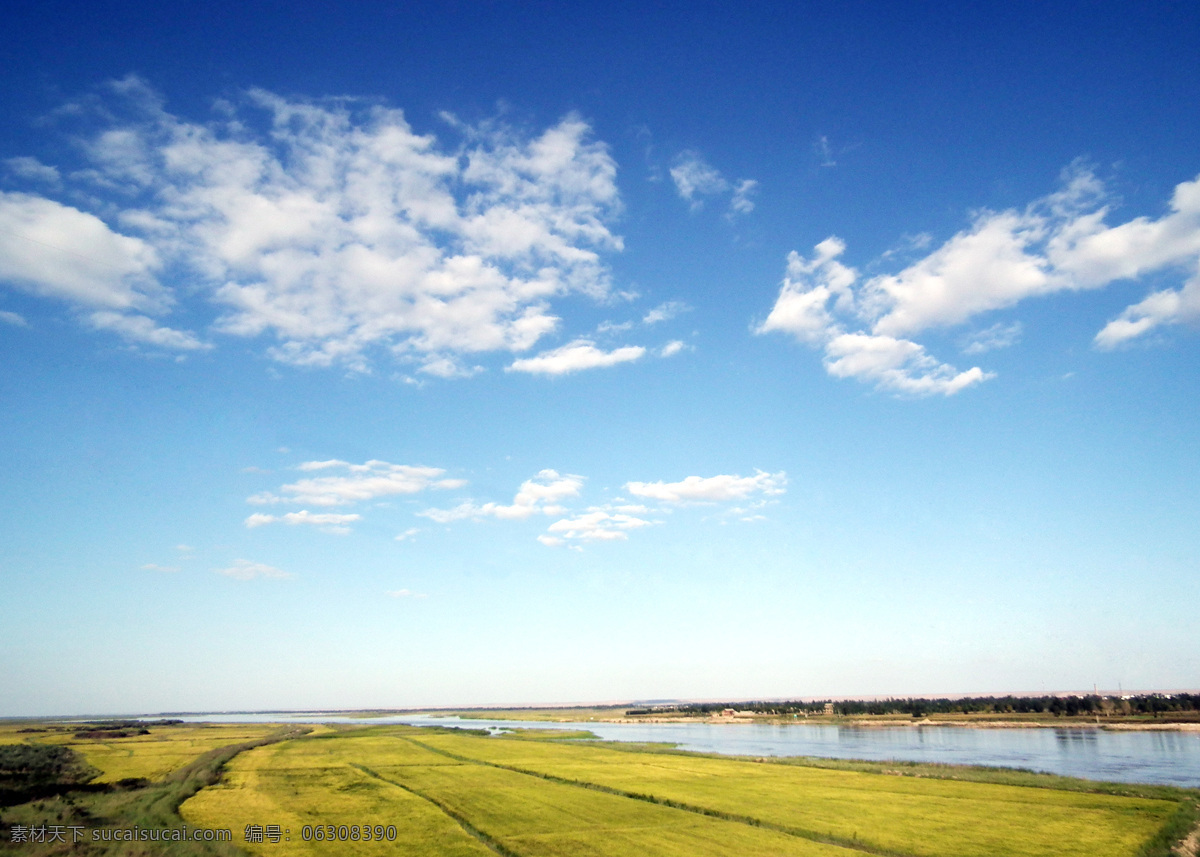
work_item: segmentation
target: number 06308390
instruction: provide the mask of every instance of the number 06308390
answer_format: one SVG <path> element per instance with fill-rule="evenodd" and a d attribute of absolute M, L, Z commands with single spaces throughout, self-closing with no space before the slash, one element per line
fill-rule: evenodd
<path fill-rule="evenodd" d="M 301 831 L 301 838 L 306 841 L 395 841 L 398 832 L 394 825 L 331 825 L 305 825 Z"/>

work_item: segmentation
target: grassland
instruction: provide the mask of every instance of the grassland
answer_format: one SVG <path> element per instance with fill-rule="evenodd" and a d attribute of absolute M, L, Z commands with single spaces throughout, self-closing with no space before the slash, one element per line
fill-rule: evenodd
<path fill-rule="evenodd" d="M 1133 857 L 1164 828 L 1191 794 L 1163 787 L 1096 786 L 1079 781 L 1020 773 L 1012 783 L 951 780 L 957 770 L 914 766 L 885 774 L 885 766 L 826 766 L 733 759 L 532 736 L 496 737 L 405 727 L 375 727 L 262 747 L 234 759 L 221 785 L 203 791 L 183 805 L 182 815 L 195 825 L 278 824 L 291 831 L 290 854 L 477 854 L 541 855 L 708 854 L 850 855 L 866 853 L 935 857 L 1075 855 L 1091 857 Z M 303 825 L 360 825 L 394 823 L 401 834 L 397 843 L 296 842 Z M 257 854 L 271 853 L 272 845 L 248 846 Z"/>
<path fill-rule="evenodd" d="M 98 776 L 84 784 L 75 783 L 20 805 L 0 807 L 0 854 L 40 857 L 62 854 L 128 857 L 135 855 L 172 855 L 176 857 L 235 857 L 242 852 L 231 842 L 207 841 L 145 842 L 98 837 L 105 832 L 180 830 L 185 823 L 178 813 L 179 805 L 205 787 L 217 783 L 225 764 L 236 755 L 267 742 L 297 737 L 302 730 L 264 725 L 231 727 L 155 726 L 148 735 L 133 734 L 125 738 L 96 739 L 75 737 L 75 728 L 46 725 L 34 727 L 24 724 L 5 728 L 0 734 L 0 745 L 22 743 L 64 746 L 79 754 Z M 57 828 L 62 842 L 47 836 L 44 842 L 12 842 L 15 828 Z"/>
<path fill-rule="evenodd" d="M 71 731 L 22 732 L 0 727 L 0 744 L 21 740 L 72 747 L 102 772 L 92 787 L 1 810 L 0 854 L 151 854 L 222 857 L 246 852 L 257 855 L 506 855 L 510 857 L 581 857 L 585 855 L 779 855 L 783 857 L 985 857 L 1166 857 L 1200 820 L 1200 793 L 1166 787 L 1095 783 L 1023 772 L 894 763 L 734 758 L 679 752 L 663 746 L 613 744 L 591 740 L 585 731 L 550 735 L 534 730 L 497 737 L 467 730 L 391 726 L 319 727 L 304 735 L 267 726 L 186 726 L 155 726 L 148 734 L 111 739 L 75 737 Z M 7 843 L 7 825 L 41 823 L 65 825 L 216 828 L 233 830 L 233 843 L 103 844 L 69 851 Z M 246 842 L 246 826 L 278 827 L 280 841 Z M 376 837 L 390 824 L 395 839 Z"/>

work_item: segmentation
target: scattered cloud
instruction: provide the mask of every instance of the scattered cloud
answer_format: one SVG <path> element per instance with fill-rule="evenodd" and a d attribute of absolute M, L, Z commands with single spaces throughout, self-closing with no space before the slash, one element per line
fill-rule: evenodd
<path fill-rule="evenodd" d="M 730 215 L 748 214 L 754 210 L 755 204 L 750 198 L 758 190 L 758 181 L 746 179 L 739 182 L 734 186 L 730 206 Z"/>
<path fill-rule="evenodd" d="M 648 312 L 642 319 L 642 323 L 646 325 L 652 325 L 672 319 L 682 313 L 691 309 L 686 303 L 679 301 L 669 301 L 661 304 Z"/>
<path fill-rule="evenodd" d="M 558 348 L 544 352 L 534 357 L 518 359 L 505 370 L 524 372 L 532 374 L 561 375 L 586 369 L 605 367 L 637 360 L 645 354 L 646 350 L 643 346 L 627 346 L 605 351 L 597 347 L 592 340 L 579 339 Z"/>
<path fill-rule="evenodd" d="M 757 189 L 758 181 L 747 179 L 730 182 L 698 153 L 690 150 L 678 154 L 670 170 L 670 174 L 680 197 L 689 203 L 692 210 L 697 211 L 702 208 L 706 197 L 730 197 L 729 216 L 751 213 L 755 205 L 750 198 Z"/>
<path fill-rule="evenodd" d="M 181 571 L 181 566 L 169 566 L 152 563 L 148 563 L 139 567 L 143 570 L 172 573 Z"/>
<path fill-rule="evenodd" d="M 719 172 L 702 158 L 697 152 L 685 151 L 679 155 L 670 170 L 671 177 L 681 198 L 691 203 L 693 210 L 703 207 L 703 197 L 726 193 L 729 189 L 729 184 Z"/>
<path fill-rule="evenodd" d="M 686 347 L 685 343 L 679 340 L 675 340 L 668 343 L 661 348 L 659 352 L 659 356 L 664 357 L 670 357 L 684 350 Z"/>
<path fill-rule="evenodd" d="M 323 476 L 304 479 L 282 486 L 278 493 L 264 492 L 248 498 L 248 502 L 260 505 L 286 503 L 327 507 L 351 504 L 388 496 L 414 494 L 431 489 L 451 489 L 465 486 L 465 480 L 441 478 L 446 471 L 439 468 L 393 464 L 379 460 L 371 460 L 359 465 L 339 460 L 304 462 L 299 466 L 299 470 L 309 472 L 327 470 L 338 471 L 337 475 Z"/>
<path fill-rule="evenodd" d="M 88 315 L 88 321 L 96 330 L 109 330 L 117 333 L 129 341 L 142 343 L 180 351 L 203 350 L 211 349 L 213 345 L 201 341 L 191 333 L 157 325 L 153 320 L 143 315 L 125 314 L 109 311 L 98 311 Z"/>
<path fill-rule="evenodd" d="M 17 313 L 9 311 L 0 311 L 0 320 L 10 325 L 22 327 L 28 327 L 28 322 L 24 317 Z"/>
<path fill-rule="evenodd" d="M 820 135 L 814 145 L 814 150 L 818 157 L 820 162 L 820 166 L 824 168 L 831 168 L 837 165 L 831 146 L 828 139 L 825 135 Z"/>
<path fill-rule="evenodd" d="M 951 395 L 994 376 L 977 366 L 962 372 L 936 359 L 911 338 L 929 330 L 960 325 L 981 314 L 1007 309 L 1026 299 L 1049 294 L 1102 288 L 1113 282 L 1172 268 L 1195 272 L 1200 265 L 1200 178 L 1177 185 L 1168 212 L 1157 219 L 1138 217 L 1113 227 L 1104 223 L 1111 210 L 1102 184 L 1087 167 L 1077 163 L 1064 172 L 1061 189 L 1031 204 L 1023 211 L 981 212 L 970 226 L 899 272 L 866 278 L 837 260 L 846 248 L 835 236 L 818 244 L 811 259 L 790 253 L 785 277 L 773 309 L 755 332 L 783 331 L 824 352 L 824 367 L 831 375 L 875 382 L 879 388 L 916 395 Z M 1094 338 L 1098 348 L 1111 348 L 1139 337 L 1159 326 L 1200 320 L 1200 273 L 1193 273 L 1181 288 L 1156 291 L 1108 323 Z M 969 342 L 964 352 L 974 355 L 1017 342 L 1021 327 L 1001 321 Z"/>
<path fill-rule="evenodd" d="M 557 546 L 569 543 L 623 540 L 628 538 L 627 533 L 631 530 L 653 525 L 655 522 L 601 507 L 591 507 L 587 511 L 555 522 L 547 528 L 549 535 L 539 536 L 539 541 L 548 546 Z"/>
<path fill-rule="evenodd" d="M 386 591 L 385 594 L 394 598 L 407 598 L 422 599 L 427 597 L 427 595 L 423 593 L 416 593 L 407 589 L 401 589 L 395 590 Z"/>
<path fill-rule="evenodd" d="M 1161 326 L 1186 322 L 1193 323 L 1200 322 L 1200 274 L 1187 281 L 1181 289 L 1155 291 L 1141 301 L 1126 308 L 1119 317 L 1109 322 L 1094 338 L 1094 343 L 1101 349 L 1112 349 L 1130 342 Z"/>
<path fill-rule="evenodd" d="M 268 524 L 279 522 L 290 525 L 308 525 L 320 527 L 324 532 L 347 533 L 351 530 L 346 525 L 360 520 L 361 516 L 357 514 L 312 513 L 306 510 L 289 513 L 278 516 L 260 513 L 253 514 L 245 519 L 245 527 L 254 528 Z"/>
<path fill-rule="evenodd" d="M 532 135 L 490 120 L 473 126 L 444 115 L 456 145 L 413 132 L 401 111 L 354 99 L 303 100 L 252 89 L 201 124 L 167 113 L 160 96 L 135 76 L 110 84 L 102 95 L 72 106 L 71 115 L 103 126 L 81 141 L 87 163 L 66 175 L 65 198 L 97 200 L 88 212 L 35 193 L 0 193 L 0 279 L 34 294 L 63 301 L 86 315 L 92 325 L 140 342 L 187 350 L 205 347 L 196 335 L 156 325 L 183 297 L 198 293 L 220 312 L 212 330 L 225 336 L 270 338 L 269 354 L 279 361 L 303 365 L 339 365 L 366 370 L 378 351 L 439 377 L 460 377 L 478 371 L 461 357 L 484 352 L 527 350 L 560 325 L 550 301 L 572 293 L 604 301 L 610 294 L 609 271 L 602 257 L 623 247 L 609 225 L 621 209 L 613 158 L 576 114 Z M 5 162 L 11 175 L 45 182 L 61 173 L 28 157 Z M 188 293 L 164 286 L 166 272 L 189 281 Z"/>
<path fill-rule="evenodd" d="M 229 567 L 215 570 L 220 574 L 240 580 L 249 580 L 261 577 L 282 579 L 290 577 L 290 574 L 272 566 L 243 559 L 236 559 Z"/>
<path fill-rule="evenodd" d="M 457 520 L 490 517 L 506 520 L 524 520 L 535 514 L 554 515 L 562 514 L 567 510 L 559 503 L 566 499 L 578 496 L 583 485 L 584 477 L 572 475 L 561 475 L 553 469 L 544 469 L 534 477 L 522 483 L 510 506 L 491 502 L 480 505 L 468 501 L 452 509 L 428 509 L 417 514 L 439 523 L 447 523 Z"/>
<path fill-rule="evenodd" d="M 632 495 L 671 504 L 694 503 L 709 503 L 742 500 L 755 495 L 775 496 L 784 493 L 787 482 L 786 473 L 782 471 L 772 474 L 757 469 L 754 476 L 720 475 L 710 477 L 690 476 L 679 482 L 667 483 L 661 481 L 653 483 L 629 482 L 623 487 Z"/>
<path fill-rule="evenodd" d="M 1009 347 L 1019 342 L 1024 328 L 1019 320 L 1008 323 L 998 322 L 983 330 L 969 334 L 964 338 L 962 350 L 964 354 L 980 354 L 990 351 Z"/>
<path fill-rule="evenodd" d="M 406 541 L 411 539 L 422 531 L 418 528 L 409 528 L 395 537 L 396 541 L 401 542 Z"/>
<path fill-rule="evenodd" d="M 25 156 L 6 159 L 3 162 L 9 173 L 18 178 L 33 181 L 52 184 L 59 184 L 61 177 L 58 168 L 41 163 L 37 158 Z"/>

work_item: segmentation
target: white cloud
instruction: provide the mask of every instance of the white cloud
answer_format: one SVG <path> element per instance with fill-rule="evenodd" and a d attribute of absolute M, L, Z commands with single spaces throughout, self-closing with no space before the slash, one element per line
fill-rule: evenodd
<path fill-rule="evenodd" d="M 427 595 L 422 593 L 416 593 L 408 589 L 401 589 L 395 590 L 386 591 L 385 594 L 394 598 L 411 598 L 422 599 L 427 597 Z"/>
<path fill-rule="evenodd" d="M 0 192 L 0 279 L 36 295 L 64 300 L 81 307 L 115 310 L 160 310 L 171 301 L 153 277 L 160 263 L 157 252 L 146 241 L 115 232 L 96 216 L 44 198 L 21 193 Z"/>
<path fill-rule="evenodd" d="M 700 208 L 704 204 L 700 197 L 725 193 L 729 188 L 729 184 L 717 170 L 709 164 L 697 152 L 685 151 L 679 155 L 670 170 L 671 177 L 681 198 L 692 203 L 693 208 Z"/>
<path fill-rule="evenodd" d="M 579 339 L 560 347 L 532 357 L 519 359 L 513 362 L 506 370 L 549 375 L 560 375 L 591 368 L 605 367 L 637 360 L 645 354 L 646 349 L 641 346 L 625 346 L 607 352 L 595 346 L 594 342 L 584 339 Z"/>
<path fill-rule="evenodd" d="M 170 268 L 222 311 L 214 329 L 229 336 L 272 338 L 271 356 L 294 364 L 368 367 L 374 350 L 385 349 L 439 377 L 470 375 L 457 358 L 470 353 L 527 350 L 560 324 L 549 303 L 569 293 L 604 299 L 611 290 L 602 254 L 621 250 L 622 241 L 608 226 L 620 209 L 613 158 L 584 121 L 573 114 L 540 133 L 527 135 L 492 121 L 473 126 L 449 119 L 462 144 L 447 146 L 413 131 L 400 111 L 349 99 L 304 101 L 253 89 L 207 124 L 185 121 L 163 110 L 162 99 L 135 77 L 114 83 L 94 111 L 108 126 L 85 143 L 89 166 L 71 174 L 72 190 L 110 197 L 95 215 L 35 195 L 3 194 L 0 205 L 0 277 L 36 294 L 58 298 L 89 310 L 166 312 L 174 297 L 156 278 Z M 46 176 L 31 160 L 20 160 L 9 170 Z M 175 339 L 178 347 L 196 347 L 192 341 Z"/>
<path fill-rule="evenodd" d="M 341 471 L 340 475 L 313 477 L 282 486 L 277 494 L 266 492 L 249 497 L 247 501 L 256 504 L 293 503 L 299 505 L 328 506 L 346 505 L 387 496 L 415 494 L 425 490 L 458 488 L 465 484 L 465 480 L 440 478 L 446 472 L 439 468 L 392 464 L 385 461 L 371 460 L 359 465 L 337 460 L 307 462 L 299 466 L 302 471 L 315 471 L 331 469 Z"/>
<path fill-rule="evenodd" d="M 661 348 L 659 354 L 662 357 L 670 357 L 684 350 L 686 346 L 681 340 L 675 340 L 668 343 Z"/>
<path fill-rule="evenodd" d="M 1180 290 L 1165 290 L 1154 292 L 1140 302 L 1125 309 L 1119 317 L 1109 322 L 1096 335 L 1093 342 L 1102 349 L 1110 349 L 1126 343 L 1162 325 L 1190 322 L 1195 323 L 1200 322 L 1200 276 L 1190 279 Z"/>
<path fill-rule="evenodd" d="M 843 333 L 832 338 L 826 345 L 824 362 L 827 372 L 836 377 L 850 377 L 876 381 L 881 388 L 918 396 L 934 394 L 951 395 L 971 385 L 993 377 L 977 367 L 960 372 L 928 355 L 923 346 L 908 340 L 862 333 Z"/>
<path fill-rule="evenodd" d="M 784 493 L 787 482 L 786 473 L 782 471 L 772 474 L 757 470 L 754 476 L 720 475 L 710 477 L 690 476 L 679 482 L 667 483 L 661 481 L 653 483 L 629 482 L 624 486 L 632 495 L 669 503 L 706 503 L 739 500 L 755 495 L 773 496 Z"/>
<path fill-rule="evenodd" d="M 97 329 L 114 331 L 131 341 L 144 343 L 181 351 L 206 350 L 213 348 L 211 344 L 200 341 L 191 333 L 160 326 L 146 316 L 122 314 L 110 311 L 100 311 L 89 314 L 88 321 Z"/>
<path fill-rule="evenodd" d="M 758 181 L 745 179 L 732 183 L 695 151 L 684 151 L 677 156 L 670 170 L 670 174 L 680 197 L 689 202 L 692 210 L 696 211 L 703 207 L 705 197 L 731 195 L 729 215 L 747 214 L 755 208 L 750 196 L 757 190 Z"/>
<path fill-rule="evenodd" d="M 400 542 L 408 540 L 412 538 L 421 532 L 419 528 L 410 528 L 395 537 L 395 540 Z"/>
<path fill-rule="evenodd" d="M 757 180 L 741 180 L 734 188 L 730 204 L 730 215 L 747 214 L 753 211 L 755 204 L 750 198 L 757 190 L 758 186 Z"/>
<path fill-rule="evenodd" d="M 833 167 L 837 165 L 834 159 L 832 149 L 827 137 L 823 135 L 819 137 L 814 145 L 814 150 L 820 160 L 820 166 L 826 168 Z"/>
<path fill-rule="evenodd" d="M 260 577 L 273 578 L 286 578 L 292 575 L 272 566 L 243 559 L 236 559 L 231 566 L 221 569 L 217 569 L 216 572 L 239 580 L 248 580 Z"/>
<path fill-rule="evenodd" d="M 648 312 L 643 318 L 642 323 L 647 325 L 651 325 L 672 319 L 681 313 L 691 309 L 688 305 L 680 301 L 669 301 L 661 304 Z"/>
<path fill-rule="evenodd" d="M 247 528 L 254 528 L 268 524 L 278 522 L 290 525 L 308 525 L 317 526 L 328 532 L 343 533 L 349 532 L 348 524 L 360 520 L 361 516 L 357 514 L 312 513 L 306 510 L 278 516 L 260 513 L 253 514 L 246 518 L 244 523 Z"/>
<path fill-rule="evenodd" d="M 599 507 L 592 507 L 585 512 L 558 521 L 550 525 L 547 529 L 552 535 L 539 536 L 539 541 L 548 546 L 557 546 L 571 541 L 578 542 L 585 542 L 624 540 L 628 538 L 628 531 L 647 526 L 652 526 L 654 522 L 623 513 L 615 513 Z"/>
<path fill-rule="evenodd" d="M 28 322 L 24 317 L 17 313 L 9 311 L 0 311 L 0 320 L 10 325 L 22 327 L 28 327 Z"/>
<path fill-rule="evenodd" d="M 466 502 L 452 509 L 428 509 L 417 514 L 440 523 L 448 523 L 460 519 L 491 517 L 507 520 L 523 520 L 535 514 L 554 515 L 565 513 L 565 509 L 560 504 L 562 500 L 578 496 L 584 482 L 583 477 L 574 475 L 561 475 L 553 469 L 544 469 L 534 477 L 522 483 L 510 506 L 490 502 L 482 505 Z"/>
<path fill-rule="evenodd" d="M 994 376 L 978 367 L 960 371 L 931 357 L 920 344 L 908 338 L 932 329 L 960 325 L 979 315 L 1010 308 L 1025 299 L 1060 292 L 1102 288 L 1113 282 L 1171 268 L 1195 271 L 1200 262 L 1200 178 L 1176 186 L 1168 213 L 1157 219 L 1142 217 L 1109 227 L 1103 186 L 1090 171 L 1078 164 L 1065 171 L 1062 189 L 1032 203 L 1024 211 L 982 212 L 971 226 L 897 273 L 861 279 L 859 273 L 837 261 L 846 246 L 834 236 L 818 244 L 811 260 L 792 252 L 776 304 L 756 332 L 783 331 L 825 352 L 825 367 L 832 375 L 873 381 L 882 388 L 915 395 L 952 394 Z M 1200 278 L 1193 278 L 1178 290 L 1159 290 L 1126 310 L 1096 334 L 1098 347 L 1114 347 L 1161 325 L 1200 320 Z M 1020 322 L 998 322 L 969 341 L 964 353 L 976 354 L 1013 344 L 1021 334 Z"/>
<path fill-rule="evenodd" d="M 1019 341 L 1023 331 L 1023 326 L 1020 321 L 1014 321 L 1010 323 L 998 322 L 983 330 L 974 332 L 965 337 L 962 350 L 964 354 L 979 354 L 998 349 L 1010 347 Z"/>
<path fill-rule="evenodd" d="M 41 163 L 38 159 L 26 156 L 5 159 L 4 163 L 10 173 L 19 178 L 53 184 L 57 184 L 61 178 L 59 171 L 54 167 Z"/>

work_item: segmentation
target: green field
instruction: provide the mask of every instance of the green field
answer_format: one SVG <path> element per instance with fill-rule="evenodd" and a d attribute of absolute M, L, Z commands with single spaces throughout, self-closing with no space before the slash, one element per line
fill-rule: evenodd
<path fill-rule="evenodd" d="M 149 734 L 107 739 L 75 737 L 71 728 L 49 728 L 34 732 L 0 727 L 0 744 L 63 745 L 79 752 L 84 769 L 99 769 L 89 786 L 0 809 L 0 854 L 213 855 L 500 855 L 519 857 L 606 855 L 794 855 L 798 857 L 854 857 L 865 854 L 926 857 L 1168 857 L 1196 824 L 1200 792 L 1165 787 L 1101 784 L 1022 772 L 891 763 L 735 758 L 679 752 L 663 746 L 601 743 L 585 732 L 550 735 L 533 730 L 500 736 L 466 730 L 395 726 L 315 727 L 306 734 L 273 726 L 152 726 Z M 10 825 L 41 822 L 101 827 L 167 828 L 180 825 L 233 831 L 232 843 L 105 845 L 65 851 L 9 842 Z M 246 827 L 279 830 L 279 841 L 246 842 Z"/>
<path fill-rule="evenodd" d="M 937 857 L 1068 855 L 1095 857 L 1133 857 L 1177 810 L 1179 799 L 1170 789 L 1128 789 L 1129 795 L 1046 787 L 1056 779 L 1022 775 L 1036 785 L 1013 785 L 818 767 L 778 761 L 741 760 L 530 736 L 492 737 L 407 727 L 374 727 L 261 747 L 234 758 L 221 785 L 206 789 L 182 806 L 189 823 L 243 828 L 249 824 L 277 824 L 290 832 L 289 854 L 465 854 L 566 855 L 714 854 L 845 855 L 867 853 Z M 303 825 L 372 825 L 395 824 L 397 843 L 298 842 Z M 251 849 L 264 855 L 279 847 L 266 843 Z"/>

